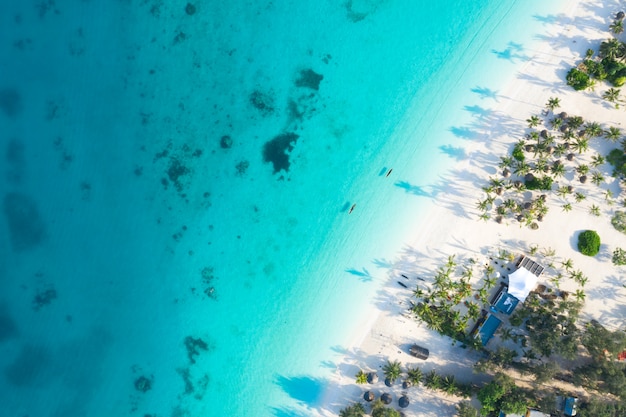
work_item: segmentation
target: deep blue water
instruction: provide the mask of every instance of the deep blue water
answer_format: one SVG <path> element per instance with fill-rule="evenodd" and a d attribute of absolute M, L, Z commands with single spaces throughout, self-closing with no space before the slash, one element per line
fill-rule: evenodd
<path fill-rule="evenodd" d="M 410 239 L 405 221 L 419 221 L 419 187 L 430 183 L 455 160 L 440 147 L 462 142 L 463 107 L 476 91 L 508 80 L 519 62 L 510 43 L 531 41 L 533 15 L 557 10 L 556 3 L 501 1 L 405 0 L 174 2 L 156 0 L 80 1 L 4 1 L 0 7 L 0 128 L 3 153 L 1 191 L 3 219 L 0 223 L 0 390 L 3 394 L 0 416 L 188 416 L 299 415 L 325 409 L 319 402 L 337 358 L 355 334 L 364 310 L 386 275 L 395 251 Z"/>

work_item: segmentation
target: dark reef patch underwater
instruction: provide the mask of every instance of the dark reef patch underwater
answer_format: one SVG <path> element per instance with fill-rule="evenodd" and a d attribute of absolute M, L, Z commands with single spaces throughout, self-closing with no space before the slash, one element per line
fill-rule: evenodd
<path fill-rule="evenodd" d="M 291 152 L 299 137 L 297 134 L 289 132 L 278 135 L 264 144 L 263 151 L 263 161 L 272 163 L 274 173 L 277 173 L 283 170 L 288 173 L 290 167 L 289 152 Z"/>
<path fill-rule="evenodd" d="M 6 219 L 8 223 L 11 242 L 14 250 L 18 252 L 33 248 L 41 243 L 45 236 L 45 228 L 39 213 L 38 207 L 33 199 L 25 195 L 18 193 L 9 193 L 4 196 L 3 208 Z"/>

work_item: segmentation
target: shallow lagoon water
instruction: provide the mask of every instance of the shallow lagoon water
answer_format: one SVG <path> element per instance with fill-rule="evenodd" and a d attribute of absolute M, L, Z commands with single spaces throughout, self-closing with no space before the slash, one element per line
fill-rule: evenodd
<path fill-rule="evenodd" d="M 514 76 L 515 67 L 529 57 L 524 49 L 544 16 L 558 9 L 558 2 L 434 1 L 370 0 L 306 4 L 290 1 L 252 2 L 175 2 L 122 0 L 110 3 L 52 1 L 2 3 L 1 39 L 8 40 L 1 59 L 0 116 L 4 154 L 2 190 L 4 222 L 0 222 L 0 391 L 11 393 L 4 408 L 12 415 L 70 416 L 93 415 L 305 415 L 318 405 L 340 353 L 361 333 L 362 319 L 398 250 L 413 239 L 407 232 L 433 195 L 425 190 L 460 156 L 465 134 L 454 129 L 470 117 L 462 108 L 482 99 L 475 92 L 495 90 Z"/>

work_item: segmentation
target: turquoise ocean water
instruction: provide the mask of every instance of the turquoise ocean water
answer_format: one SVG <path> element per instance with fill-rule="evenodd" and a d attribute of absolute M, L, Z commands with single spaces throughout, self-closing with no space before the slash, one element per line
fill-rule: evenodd
<path fill-rule="evenodd" d="M 429 198 L 420 195 L 459 155 L 466 137 L 458 128 L 474 116 L 466 106 L 495 106 L 491 93 L 513 79 L 517 68 L 533 54 L 530 48 L 545 21 L 563 5 L 564 1 L 461 0 L 233 1 L 229 2 L 140 0 L 96 1 L 4 1 L 0 6 L 0 103 L 2 220 L 0 226 L 0 416 L 297 416 L 325 410 L 320 399 L 342 351 L 364 330 L 358 327 L 398 250 L 411 241 L 406 222 L 416 223 Z"/>

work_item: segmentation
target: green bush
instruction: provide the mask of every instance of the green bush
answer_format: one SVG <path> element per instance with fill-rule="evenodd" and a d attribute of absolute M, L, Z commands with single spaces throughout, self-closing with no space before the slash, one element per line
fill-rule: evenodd
<path fill-rule="evenodd" d="M 626 212 L 618 211 L 617 210 L 612 218 L 611 222 L 614 228 L 619 231 L 626 234 Z"/>
<path fill-rule="evenodd" d="M 579 251 L 585 255 L 590 256 L 595 256 L 599 251 L 601 242 L 600 237 L 595 231 L 591 230 L 586 230 L 579 235 L 578 240 L 578 247 Z"/>
<path fill-rule="evenodd" d="M 525 160 L 525 156 L 524 154 L 522 145 L 518 143 L 519 144 L 516 144 L 512 152 L 512 155 L 514 159 L 521 162 Z"/>
<path fill-rule="evenodd" d="M 529 181 L 525 181 L 526 188 L 532 190 L 551 190 L 552 188 L 553 181 L 552 177 L 546 176 L 541 178 L 536 178 L 536 177 Z"/>
<path fill-rule="evenodd" d="M 626 175 L 626 153 L 619 149 L 614 149 L 607 155 L 606 159 L 614 168 L 614 177 L 616 172 L 618 174 Z"/>
<path fill-rule="evenodd" d="M 576 90 L 584 90 L 590 86 L 591 82 L 589 75 L 584 72 L 579 70 L 576 68 L 572 68 L 568 73 L 566 77 L 567 83 Z"/>

